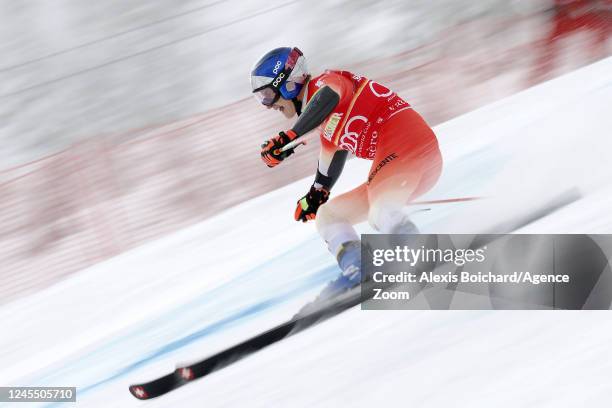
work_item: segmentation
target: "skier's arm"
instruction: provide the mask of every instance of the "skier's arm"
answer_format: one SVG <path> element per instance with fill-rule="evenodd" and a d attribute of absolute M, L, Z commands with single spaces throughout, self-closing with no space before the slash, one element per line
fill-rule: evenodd
<path fill-rule="evenodd" d="M 298 135 L 302 135 L 312 130 L 318 126 L 323 122 L 339 103 L 341 97 L 330 86 L 326 85 L 318 90 L 313 96 L 306 108 L 296 123 L 292 130 Z M 331 149 L 330 146 L 322 145 L 319 158 L 317 173 L 315 179 L 314 187 L 318 189 L 324 188 L 329 191 L 333 186 L 339 177 L 343 169 L 348 153 L 347 151 Z"/>
<path fill-rule="evenodd" d="M 342 172 L 344 166 L 348 155 L 348 151 L 342 150 L 331 151 L 322 147 L 320 153 L 317 172 L 314 184 L 315 188 L 324 188 L 329 191 L 334 185 Z"/>
<path fill-rule="evenodd" d="M 298 201 L 294 216 L 295 220 L 305 222 L 315 219 L 319 207 L 329 199 L 330 190 L 338 179 L 342 171 L 348 155 L 348 151 L 331 149 L 323 145 L 321 149 L 317 173 L 315 180 L 308 193 Z"/>
<path fill-rule="evenodd" d="M 322 123 L 338 104 L 340 100 L 340 96 L 329 86 L 325 86 L 321 88 L 314 94 L 292 129 L 298 137 L 302 136 L 314 129 Z"/>
<path fill-rule="evenodd" d="M 324 86 L 315 93 L 300 116 L 293 128 L 285 132 L 280 132 L 278 136 L 264 142 L 261 146 L 261 158 L 268 167 L 274 167 L 282 162 L 287 157 L 294 153 L 295 146 L 284 150 L 282 149 L 299 137 L 309 132 L 321 124 L 339 103 L 340 97 L 333 89 L 328 86 Z"/>

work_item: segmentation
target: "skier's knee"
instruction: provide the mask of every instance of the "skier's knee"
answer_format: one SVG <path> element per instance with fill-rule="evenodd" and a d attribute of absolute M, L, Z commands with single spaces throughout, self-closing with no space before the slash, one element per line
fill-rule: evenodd
<path fill-rule="evenodd" d="M 334 218 L 333 210 L 329 204 L 330 203 L 326 203 L 319 207 L 316 216 L 315 221 L 317 229 L 320 234 L 324 230 L 326 226 L 332 223 Z"/>
<path fill-rule="evenodd" d="M 358 241 L 359 237 L 350 223 L 343 217 L 334 211 L 334 206 L 327 203 L 319 208 L 317 212 L 316 221 L 317 230 L 321 236 L 328 245 L 330 252 L 335 256 L 343 243 L 351 241 Z"/>
<path fill-rule="evenodd" d="M 348 221 L 336 207 L 333 201 L 329 201 L 331 202 L 326 203 L 319 207 L 316 216 L 315 221 L 318 231 L 320 232 L 324 229 L 330 225 L 334 224 L 343 223 L 348 223 Z"/>

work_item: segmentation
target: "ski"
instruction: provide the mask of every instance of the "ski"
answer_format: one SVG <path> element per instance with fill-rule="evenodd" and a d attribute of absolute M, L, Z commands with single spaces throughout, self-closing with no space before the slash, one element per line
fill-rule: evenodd
<path fill-rule="evenodd" d="M 309 310 L 299 313 L 291 319 L 229 348 L 221 351 L 195 363 L 176 368 L 174 372 L 145 383 L 130 385 L 129 390 L 134 397 L 141 400 L 151 399 L 165 394 L 189 383 L 194 380 L 202 378 L 242 359 L 258 351 L 343 312 L 362 302 L 360 285 L 333 299 L 323 302 L 319 305 L 311 304 Z"/>

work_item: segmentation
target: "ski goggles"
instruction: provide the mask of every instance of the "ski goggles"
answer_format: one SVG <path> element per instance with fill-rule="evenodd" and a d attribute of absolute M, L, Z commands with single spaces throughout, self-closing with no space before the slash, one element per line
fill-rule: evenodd
<path fill-rule="evenodd" d="M 253 92 L 256 98 L 259 102 L 265 106 L 272 106 L 277 102 L 280 97 L 280 91 L 276 90 L 269 85 L 263 85 L 265 86 L 255 89 Z"/>
<path fill-rule="evenodd" d="M 281 96 L 280 89 L 288 79 L 291 73 L 295 67 L 298 60 L 303 54 L 298 48 L 294 47 L 289 54 L 282 70 L 276 74 L 272 81 L 253 90 L 255 96 L 259 102 L 266 106 L 271 106 L 275 104 Z"/>

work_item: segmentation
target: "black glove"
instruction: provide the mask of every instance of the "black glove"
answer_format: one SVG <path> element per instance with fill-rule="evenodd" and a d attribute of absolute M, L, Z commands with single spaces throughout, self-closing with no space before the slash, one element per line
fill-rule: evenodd
<path fill-rule="evenodd" d="M 319 207 L 323 204 L 328 201 L 330 192 L 326 188 L 316 189 L 313 185 L 307 194 L 298 201 L 294 217 L 296 221 L 306 222 L 309 220 L 314 220 Z"/>

